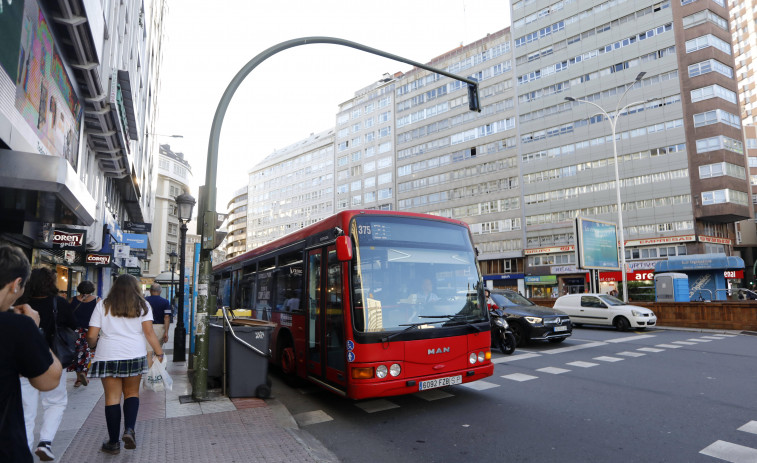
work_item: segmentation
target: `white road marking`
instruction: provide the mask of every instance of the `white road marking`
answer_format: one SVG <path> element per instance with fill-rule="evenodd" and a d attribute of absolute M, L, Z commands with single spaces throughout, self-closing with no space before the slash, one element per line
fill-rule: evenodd
<path fill-rule="evenodd" d="M 497 384 L 481 380 L 476 381 L 462 384 L 460 386 L 466 387 L 474 390 L 481 391 L 492 388 L 501 386 Z"/>
<path fill-rule="evenodd" d="M 693 339 L 688 339 L 688 341 L 699 343 L 711 342 L 712 341 L 708 339 L 692 338 Z"/>
<path fill-rule="evenodd" d="M 751 421 L 737 429 L 740 431 L 746 432 L 754 434 L 757 434 L 757 421 Z"/>
<path fill-rule="evenodd" d="M 439 389 L 432 389 L 425 391 L 421 391 L 412 395 L 427 401 L 432 401 L 452 397 L 454 397 L 454 395 L 443 391 Z"/>
<path fill-rule="evenodd" d="M 623 358 L 614 357 L 608 356 L 602 356 L 593 358 L 595 360 L 607 362 L 616 362 L 624 360 Z"/>
<path fill-rule="evenodd" d="M 702 336 L 701 339 L 718 340 L 722 339 L 721 337 L 715 336 Z"/>
<path fill-rule="evenodd" d="M 560 374 L 572 371 L 570 370 L 561 368 L 553 367 L 544 367 L 546 368 L 537 369 L 536 371 L 542 372 L 550 374 Z"/>
<path fill-rule="evenodd" d="M 567 365 L 579 367 L 584 368 L 589 368 L 594 366 L 598 366 L 599 364 L 588 362 L 578 361 L 573 362 L 567 363 Z"/>
<path fill-rule="evenodd" d="M 566 347 L 545 351 L 542 352 L 545 354 L 557 354 L 576 351 L 579 350 L 597 347 L 606 345 L 606 342 L 590 342 L 592 343 L 583 344 L 575 346 Z"/>
<path fill-rule="evenodd" d="M 520 382 L 529 381 L 529 380 L 538 379 L 538 377 L 530 375 L 519 373 L 515 373 L 513 374 L 501 376 L 502 378 Z"/>
<path fill-rule="evenodd" d="M 651 338 L 655 337 L 655 335 L 647 334 L 643 335 L 638 335 L 626 336 L 619 338 L 611 339 L 604 342 L 612 343 L 615 343 L 632 341 L 644 339 Z"/>
<path fill-rule="evenodd" d="M 305 426 L 334 420 L 322 410 L 317 410 L 315 411 L 305 412 L 293 416 L 293 417 L 299 426 Z"/>
<path fill-rule="evenodd" d="M 495 359 L 492 359 L 492 363 L 496 364 L 528 359 L 538 357 L 540 357 L 540 354 L 531 353 L 529 354 L 524 354 L 514 355 L 499 357 Z"/>
<path fill-rule="evenodd" d="M 683 347 L 681 345 L 671 344 L 659 344 L 655 346 L 657 347 L 667 349 L 675 349 Z"/>
<path fill-rule="evenodd" d="M 646 354 L 638 352 L 624 351 L 625 352 L 620 352 L 615 355 L 619 355 L 629 357 L 638 357 L 645 356 Z"/>
<path fill-rule="evenodd" d="M 677 344 L 689 346 L 699 344 L 695 342 L 683 341 L 674 341 L 671 343 Z"/>
<path fill-rule="evenodd" d="M 714 443 L 699 452 L 699 453 L 733 463 L 754 463 L 757 459 L 757 449 L 755 449 L 719 440 Z"/>
<path fill-rule="evenodd" d="M 657 353 L 658 352 L 662 352 L 665 350 L 663 349 L 648 347 L 643 347 L 645 348 L 640 348 L 636 350 L 647 352 Z"/>
<path fill-rule="evenodd" d="M 354 404 L 368 413 L 373 413 L 387 410 L 400 407 L 396 404 L 388 400 L 382 399 L 378 399 L 376 400 L 372 400 L 361 402 Z"/>

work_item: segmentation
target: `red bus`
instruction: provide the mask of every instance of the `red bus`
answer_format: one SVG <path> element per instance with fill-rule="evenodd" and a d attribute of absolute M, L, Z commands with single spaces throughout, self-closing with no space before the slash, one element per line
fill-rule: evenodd
<path fill-rule="evenodd" d="M 302 377 L 334 392 L 353 399 L 409 394 L 433 388 L 475 381 L 492 375 L 489 319 L 483 296 L 483 286 L 469 229 L 464 222 L 428 215 L 392 211 L 352 210 L 344 211 L 214 267 L 213 273 L 219 305 L 253 310 L 253 317 L 273 321 L 276 325 L 270 342 L 272 361 L 288 375 Z"/>

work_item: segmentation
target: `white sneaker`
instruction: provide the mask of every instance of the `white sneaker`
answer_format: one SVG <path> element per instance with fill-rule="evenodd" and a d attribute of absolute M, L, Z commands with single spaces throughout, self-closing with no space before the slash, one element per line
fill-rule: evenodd
<path fill-rule="evenodd" d="M 37 448 L 36 447 L 35 453 L 41 461 L 54 461 L 55 457 L 51 449 L 51 442 L 44 441 L 40 441 Z"/>

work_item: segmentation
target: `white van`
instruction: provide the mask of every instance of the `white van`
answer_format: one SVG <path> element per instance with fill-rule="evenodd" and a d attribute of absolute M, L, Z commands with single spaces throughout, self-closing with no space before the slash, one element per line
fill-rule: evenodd
<path fill-rule="evenodd" d="M 622 301 L 610 295 L 594 293 L 584 293 L 561 296 L 555 301 L 554 308 L 564 312 L 569 315 L 574 325 L 589 324 L 614 326 L 620 331 L 625 331 L 631 328 L 638 328 L 642 329 L 656 324 L 656 316 L 650 309 L 626 304 Z"/>

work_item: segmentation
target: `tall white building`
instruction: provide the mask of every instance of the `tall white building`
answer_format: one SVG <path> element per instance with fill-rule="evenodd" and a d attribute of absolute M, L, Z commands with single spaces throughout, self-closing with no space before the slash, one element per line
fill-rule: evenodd
<path fill-rule="evenodd" d="M 28 0 L 4 3 L 0 23 L 0 177 L 4 205 L 0 209 L 0 241 L 20 245 L 35 263 L 57 267 L 60 289 L 72 290 L 81 279 L 94 280 L 99 295 L 107 294 L 112 277 L 126 261 L 112 258 L 115 245 L 128 243 L 131 238 L 125 233 L 124 224 L 150 222 L 153 206 L 150 188 L 152 183 L 154 143 L 144 135 L 152 130 L 156 117 L 164 22 L 167 10 L 166 0 L 124 0 L 119 2 Z M 146 238 L 138 236 L 132 238 L 145 246 Z"/>
<path fill-rule="evenodd" d="M 157 165 L 157 180 L 155 192 L 155 213 L 152 221 L 151 244 L 151 256 L 145 263 L 143 277 L 147 280 L 153 279 L 162 272 L 170 271 L 169 254 L 173 252 L 180 253 L 180 229 L 181 225 L 178 219 L 178 210 L 175 198 L 185 192 L 194 195 L 190 190 L 192 179 L 191 167 L 184 157 L 183 153 L 178 153 L 171 150 L 170 145 L 164 144 L 160 146 Z M 188 226 L 188 234 L 195 231 L 194 227 Z"/>
<path fill-rule="evenodd" d="M 248 251 L 331 215 L 334 211 L 334 131 L 332 129 L 313 134 L 283 149 L 274 151 L 249 172 L 249 186 L 247 210 L 247 237 L 246 244 Z"/>
<path fill-rule="evenodd" d="M 246 251 L 247 233 L 247 225 L 248 185 L 235 191 L 232 198 L 227 205 L 228 216 L 226 220 L 227 226 L 227 234 L 224 240 L 225 246 L 226 258 L 230 259 Z"/>

